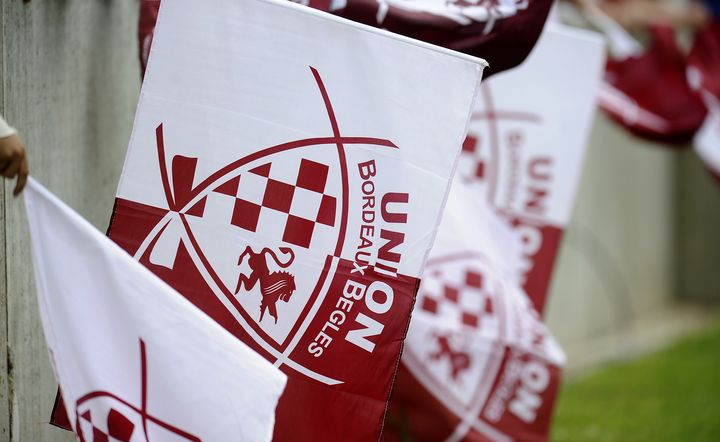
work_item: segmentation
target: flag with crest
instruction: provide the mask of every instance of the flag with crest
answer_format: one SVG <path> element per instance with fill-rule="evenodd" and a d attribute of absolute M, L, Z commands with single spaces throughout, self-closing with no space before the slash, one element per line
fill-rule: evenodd
<path fill-rule="evenodd" d="M 358 24 L 289 2 L 217 0 L 210 2 L 175 0 L 161 5 L 126 162 L 119 186 L 109 236 L 143 264 L 289 376 L 288 385 L 278 405 L 275 440 L 373 440 L 378 438 L 426 254 L 431 247 L 485 61 Z"/>

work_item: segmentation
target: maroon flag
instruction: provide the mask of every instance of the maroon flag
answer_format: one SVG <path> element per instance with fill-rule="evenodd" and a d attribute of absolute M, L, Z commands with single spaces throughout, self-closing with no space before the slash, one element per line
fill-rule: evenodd
<path fill-rule="evenodd" d="M 455 50 L 484 58 L 490 63 L 485 78 L 519 65 L 529 54 L 541 34 L 553 0 L 347 0 L 338 2 L 334 13 L 350 19 Z"/>
<path fill-rule="evenodd" d="M 485 75 L 487 77 L 519 65 L 532 50 L 543 28 L 553 0 L 346 0 L 342 1 L 320 0 L 291 0 L 319 10 L 330 12 L 349 19 L 486 59 L 490 64 Z M 141 0 L 139 35 L 141 65 L 144 74 L 160 0 Z"/>
<path fill-rule="evenodd" d="M 141 76 L 144 76 L 151 47 L 160 4 L 160 0 L 140 0 L 140 8 L 138 28 L 139 55 L 141 70 Z"/>

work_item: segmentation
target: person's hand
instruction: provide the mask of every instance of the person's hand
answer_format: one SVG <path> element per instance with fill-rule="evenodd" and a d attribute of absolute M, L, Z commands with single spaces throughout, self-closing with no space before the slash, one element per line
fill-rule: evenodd
<path fill-rule="evenodd" d="M 17 181 L 13 193 L 16 197 L 24 188 L 26 184 L 29 172 L 28 164 L 25 147 L 17 134 L 14 134 L 0 139 L 0 174 L 7 178 L 13 178 L 17 176 Z"/>

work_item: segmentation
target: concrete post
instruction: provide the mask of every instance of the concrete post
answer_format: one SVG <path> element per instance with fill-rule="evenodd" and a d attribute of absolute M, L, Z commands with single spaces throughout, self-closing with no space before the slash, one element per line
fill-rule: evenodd
<path fill-rule="evenodd" d="M 31 174 L 100 229 L 106 229 L 129 137 L 139 89 L 139 68 L 137 60 L 137 0 L 96 0 L 34 1 L 2 0 L 2 72 L 2 113 L 11 124 L 18 128 L 28 148 Z M 0 187 L 0 244 L 3 248 L 0 278 L 0 440 L 16 442 L 35 441 L 74 440 L 70 434 L 47 425 L 56 387 L 39 321 L 35 296 L 28 237 L 22 200 L 11 197 L 12 183 L 4 181 Z"/>

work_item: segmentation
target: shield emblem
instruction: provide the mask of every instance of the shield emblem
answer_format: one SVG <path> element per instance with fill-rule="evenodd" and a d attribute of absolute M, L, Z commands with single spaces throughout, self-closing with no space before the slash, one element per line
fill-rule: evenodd
<path fill-rule="evenodd" d="M 314 146 L 267 154 L 247 162 L 239 161 L 214 173 L 195 188 L 182 189 L 184 183 L 193 184 L 197 159 L 178 157 L 171 159 L 177 211 L 169 211 L 146 238 L 136 255 L 148 260 L 151 265 L 172 268 L 181 241 L 214 294 L 270 345 L 282 351 L 302 314 L 317 298 L 324 281 L 326 264 L 340 242 L 340 211 L 343 196 L 335 191 L 343 187 L 336 146 Z M 186 195 L 186 201 L 178 204 L 177 195 Z"/>
<path fill-rule="evenodd" d="M 546 425 L 559 375 L 557 366 L 563 355 L 543 326 L 538 315 L 526 297 L 502 281 L 503 276 L 481 254 L 468 251 L 441 256 L 428 260 L 403 355 L 403 362 L 411 376 L 457 419 L 456 427 L 446 429 L 460 439 L 471 432 L 482 440 L 513 440 L 518 438 L 518 427 L 541 428 Z"/>
<path fill-rule="evenodd" d="M 480 256 L 472 253 L 463 253 L 428 260 L 420 289 L 403 356 L 403 362 L 410 372 L 450 410 L 457 416 L 465 416 L 471 413 L 477 416 L 490 395 L 494 382 L 501 367 L 504 353 L 500 342 L 505 338 L 506 306 L 502 300 L 503 290 L 497 279 L 487 272 L 487 265 Z M 497 431 L 488 426 L 487 430 L 497 437 Z"/>
<path fill-rule="evenodd" d="M 159 124 L 154 132 L 158 164 L 167 209 L 142 205 L 131 201 L 119 199 L 114 213 L 128 214 L 135 220 L 139 211 L 150 222 L 140 229 L 138 223 L 128 224 L 126 218 L 119 227 L 111 223 L 110 235 L 122 245 L 127 232 L 116 230 L 127 228 L 134 232 L 125 247 L 141 262 L 233 333 L 248 335 L 276 365 L 285 364 L 328 385 L 339 382 L 294 363 L 289 357 L 327 294 L 343 249 L 348 212 L 348 174 L 344 151 L 348 147 L 397 148 L 391 141 L 368 137 L 343 137 L 340 133 L 329 96 L 318 71 L 310 67 L 317 89 L 317 99 L 324 105 L 331 132 L 328 136 L 292 140 L 272 146 L 263 146 L 214 170 L 209 170 L 204 163 L 207 159 L 168 153 L 174 150 L 167 142 L 173 124 Z M 207 299 L 208 290 L 215 297 L 215 301 Z"/>

